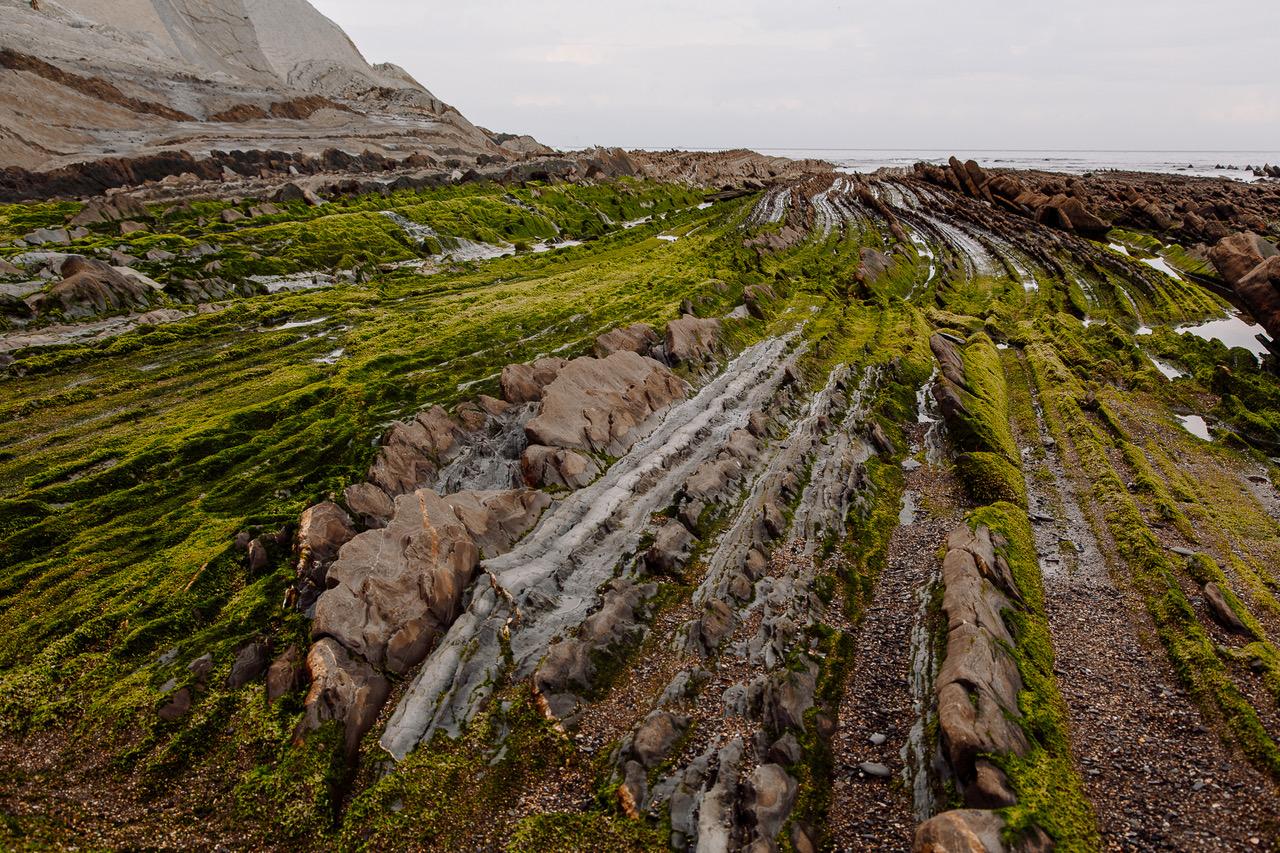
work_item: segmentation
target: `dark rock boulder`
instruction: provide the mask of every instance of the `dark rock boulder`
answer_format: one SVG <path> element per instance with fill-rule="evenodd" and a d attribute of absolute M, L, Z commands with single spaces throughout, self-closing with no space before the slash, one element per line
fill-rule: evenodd
<path fill-rule="evenodd" d="M 267 671 L 265 687 L 267 700 L 271 703 L 300 688 L 305 682 L 306 671 L 301 650 L 297 645 L 290 645 L 270 666 Z"/>
<path fill-rule="evenodd" d="M 1210 582 L 1204 586 L 1204 598 L 1207 609 L 1214 620 L 1223 628 L 1229 632 L 1237 635 L 1249 637 L 1252 633 L 1229 603 L 1221 587 L 1215 582 Z"/>
<path fill-rule="evenodd" d="M 236 654 L 226 685 L 230 689 L 237 689 L 259 678 L 266 672 L 270 663 L 269 648 L 265 643 L 250 643 L 239 650 Z"/>

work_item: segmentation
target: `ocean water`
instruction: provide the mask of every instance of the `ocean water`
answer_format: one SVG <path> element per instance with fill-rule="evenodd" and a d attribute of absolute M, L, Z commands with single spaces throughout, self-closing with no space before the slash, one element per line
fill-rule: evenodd
<path fill-rule="evenodd" d="M 1270 151 L 1124 151 L 1042 150 L 838 149 L 758 149 L 762 153 L 786 157 L 823 159 L 834 163 L 842 170 L 854 173 L 870 173 L 882 168 L 907 168 L 920 161 L 942 164 L 953 154 L 963 160 L 974 159 L 983 167 L 1041 170 L 1075 174 L 1111 169 L 1206 177 L 1219 177 L 1250 182 L 1257 180 L 1245 166 L 1280 165 L 1280 148 Z"/>

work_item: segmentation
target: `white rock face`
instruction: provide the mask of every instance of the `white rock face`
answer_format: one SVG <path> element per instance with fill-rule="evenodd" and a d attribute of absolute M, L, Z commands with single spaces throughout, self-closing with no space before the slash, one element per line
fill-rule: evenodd
<path fill-rule="evenodd" d="M 90 156 L 139 154 L 179 137 L 186 149 L 198 154 L 217 148 L 279 148 L 317 153 L 327 147 L 340 147 L 355 153 L 366 149 L 391 155 L 435 149 L 503 155 L 506 151 L 395 64 L 369 64 L 344 32 L 305 0 L 43 0 L 35 10 L 28 0 L 0 0 L 0 49 L 35 58 L 81 78 L 95 78 L 113 85 L 126 97 L 171 108 L 194 119 L 176 126 L 174 121 L 29 70 L 6 70 L 0 74 L 0 125 L 11 131 L 0 135 L 0 164 L 47 169 Z M 299 130 L 299 119 L 274 118 L 232 122 L 208 122 L 209 117 L 237 107 L 270 112 L 272 104 L 318 95 L 350 107 L 354 112 L 322 110 L 301 122 L 313 125 L 315 143 Z"/>

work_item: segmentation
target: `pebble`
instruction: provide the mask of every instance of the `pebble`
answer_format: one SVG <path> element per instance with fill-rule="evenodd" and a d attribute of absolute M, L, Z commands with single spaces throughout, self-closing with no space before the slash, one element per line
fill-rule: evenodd
<path fill-rule="evenodd" d="M 888 738 L 884 733 L 873 733 L 869 739 L 870 743 L 875 746 L 880 746 L 886 743 Z"/>
<path fill-rule="evenodd" d="M 859 765 L 859 769 L 864 775 L 877 778 L 888 778 L 892 776 L 892 772 L 886 765 L 876 762 L 864 762 Z"/>

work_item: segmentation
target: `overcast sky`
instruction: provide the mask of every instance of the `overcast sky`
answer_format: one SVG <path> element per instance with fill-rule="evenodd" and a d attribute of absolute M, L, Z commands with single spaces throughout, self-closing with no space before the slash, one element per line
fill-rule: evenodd
<path fill-rule="evenodd" d="M 447 3 L 416 0 L 311 0 L 344 28 L 371 62 L 395 61 L 472 120 L 493 130 L 530 133 L 554 146 L 829 148 L 1272 150 L 1280 146 L 1280 3 L 1275 0 L 1081 0 L 1015 3 L 1008 0 L 685 0 L 461 0 Z"/>

